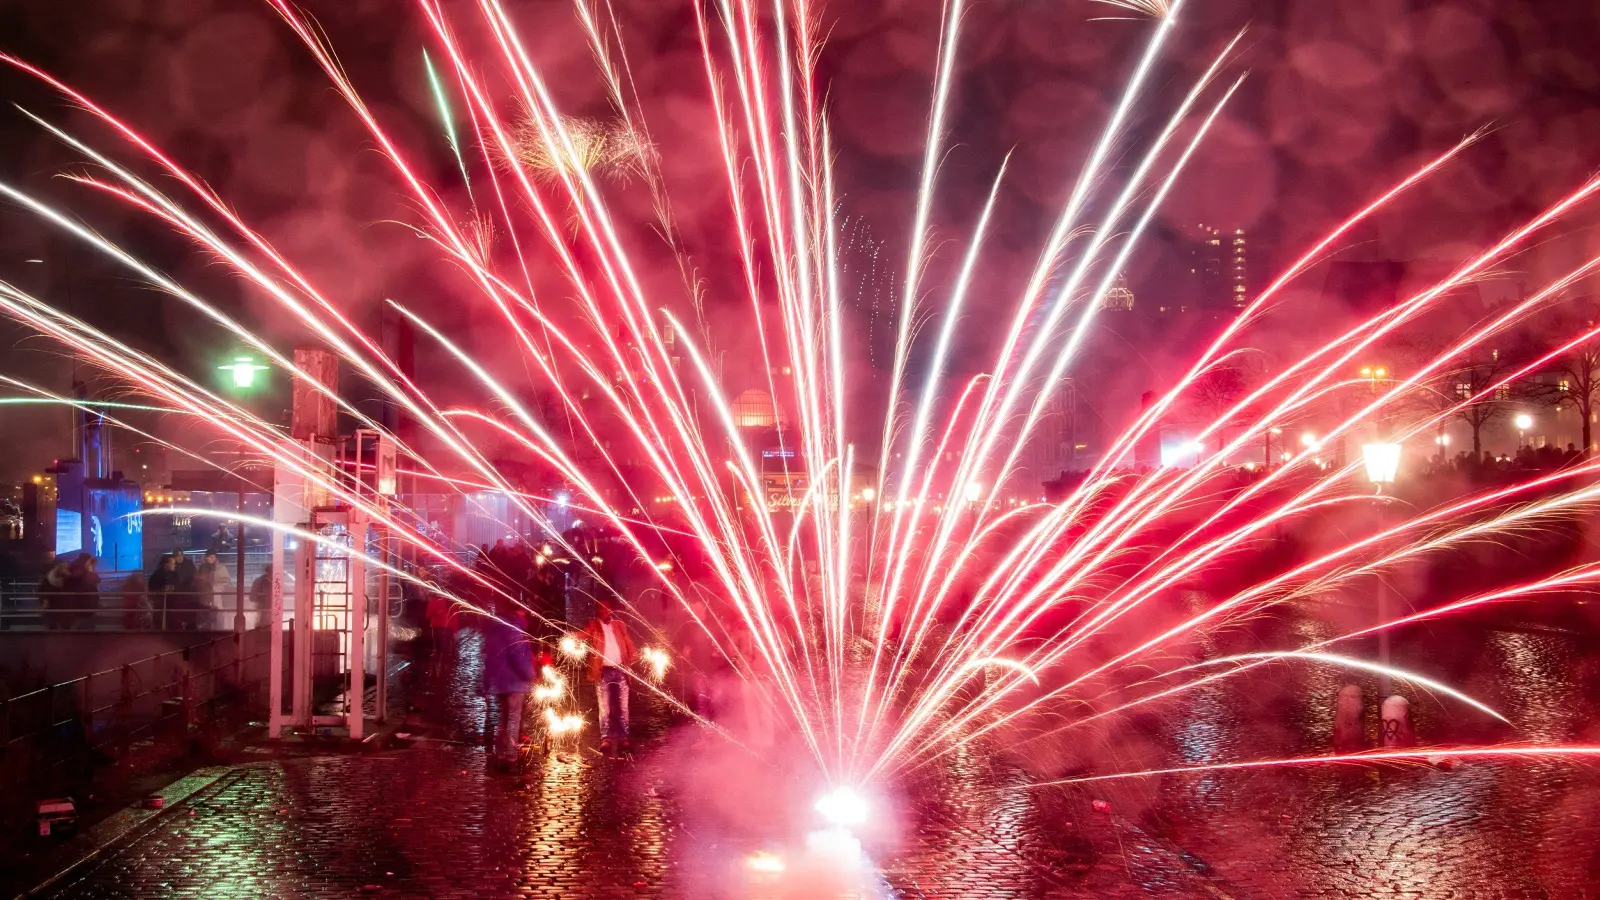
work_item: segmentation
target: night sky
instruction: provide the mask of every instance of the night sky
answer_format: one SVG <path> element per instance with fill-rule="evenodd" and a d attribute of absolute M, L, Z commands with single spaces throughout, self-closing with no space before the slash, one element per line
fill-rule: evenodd
<path fill-rule="evenodd" d="M 1494 130 L 1458 164 L 1345 245 L 1343 259 L 1453 260 L 1578 183 L 1599 164 L 1600 6 L 1586 0 L 1518 2 L 1192 0 L 1130 138 L 1154 131 L 1193 77 L 1239 28 L 1249 29 L 1226 72 L 1250 77 L 1162 213 L 1160 227 L 1129 267 L 1143 305 L 1167 291 L 1177 232 L 1198 221 L 1249 230 L 1260 268 L 1282 260 L 1411 166 L 1482 126 Z M 404 296 L 470 344 L 496 342 L 486 317 L 459 303 L 460 279 L 392 220 L 416 221 L 386 165 L 288 29 L 258 0 L 58 0 L 0 5 L 0 48 L 48 68 L 135 125 L 205 179 L 353 313 L 374 323 L 379 299 Z M 968 229 L 1002 155 L 1015 152 L 982 282 L 982 301 L 1006 304 L 1025 273 L 1152 25 L 1148 20 L 1096 20 L 1122 11 L 1085 0 L 980 0 L 970 5 L 952 132 L 935 218 L 940 238 L 958 238 Z M 938 22 L 938 4 L 924 0 L 824 5 L 830 38 L 821 62 L 838 140 L 841 208 L 876 245 L 889 272 L 900 269 L 920 158 Z M 717 164 L 692 18 L 670 0 L 626 0 L 616 5 L 687 245 L 709 280 L 710 309 L 742 309 L 726 205 Z M 0 275 L 167 358 L 204 370 L 232 345 L 185 311 L 16 209 L 0 207 Z M 312 0 L 308 8 L 381 118 L 428 167 L 448 199 L 460 190 L 421 75 L 422 31 L 399 0 Z M 57 201 L 271 336 L 296 340 L 217 267 L 137 216 L 52 175 L 85 167 L 9 106 L 0 115 L 0 178 Z M 575 115 L 606 115 L 605 100 L 567 2 L 507 2 L 566 109 Z M 117 141 L 25 75 L 0 73 L 0 94 L 119 153 Z M 0 366 L 66 389 L 70 369 L 47 345 L 1 330 Z M 649 286 L 680 301 L 681 282 L 645 226 L 647 191 L 619 188 L 614 204 L 641 221 L 631 238 L 642 261 L 663 263 Z M 1566 225 L 1560 241 L 1518 261 L 1534 272 L 1596 245 L 1589 215 Z M 17 429 L 53 447 L 59 420 L 28 412 Z M 958 239 L 934 262 L 933 283 L 947 277 Z M 0 477 L 15 477 L 35 464 L 3 457 Z M 1314 295 L 1323 282 L 1314 272 L 1305 286 Z"/>

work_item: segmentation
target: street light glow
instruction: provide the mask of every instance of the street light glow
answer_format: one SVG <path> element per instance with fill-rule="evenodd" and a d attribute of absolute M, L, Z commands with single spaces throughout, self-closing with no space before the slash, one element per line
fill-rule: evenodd
<path fill-rule="evenodd" d="M 1381 486 L 1391 484 L 1396 480 L 1402 447 L 1396 443 L 1373 443 L 1362 445 L 1363 459 L 1368 479 L 1373 485 Z"/>
<path fill-rule="evenodd" d="M 230 364 L 217 367 L 222 371 L 231 373 L 231 385 L 236 388 L 247 389 L 256 385 L 256 373 L 265 371 L 270 367 L 256 363 L 250 356 L 238 356 Z"/>
<path fill-rule="evenodd" d="M 1520 430 L 1528 430 L 1533 424 L 1533 420 L 1531 416 L 1527 414 L 1518 414 L 1515 419 L 1515 425 Z"/>

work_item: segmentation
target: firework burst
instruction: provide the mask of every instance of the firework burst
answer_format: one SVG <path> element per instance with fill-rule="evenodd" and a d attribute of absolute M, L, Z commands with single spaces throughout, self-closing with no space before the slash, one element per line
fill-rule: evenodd
<path fill-rule="evenodd" d="M 836 155 L 817 77 L 817 11 L 804 0 L 767 7 L 745 0 L 691 4 L 737 265 L 709 276 L 749 306 L 737 325 L 768 377 L 763 425 L 785 420 L 770 464 L 751 443 L 750 413 L 729 396 L 693 277 L 680 297 L 653 293 L 610 200 L 627 179 L 642 180 L 680 272 L 699 272 L 671 225 L 671 200 L 608 3 L 576 5 L 613 118 L 566 115 L 499 0 L 452 6 L 415 0 L 429 39 L 427 73 L 467 195 L 458 207 L 420 174 L 429 148 L 404 146 L 374 115 L 307 17 L 287 0 L 269 0 L 385 156 L 415 212 L 414 228 L 471 281 L 475 311 L 497 325 L 496 361 L 481 358 L 403 297 L 392 302 L 459 372 L 412 378 L 325 292 L 193 174 L 109 111 L 20 59 L 5 61 L 46 81 L 112 127 L 128 153 L 171 178 L 158 182 L 41 117 L 38 124 L 97 167 L 79 181 L 175 229 L 254 287 L 275 316 L 329 345 L 419 427 L 420 439 L 399 444 L 412 473 L 463 493 L 497 491 L 577 569 L 599 576 L 597 556 L 558 529 L 549 503 L 512 483 L 490 460 L 488 446 L 514 445 L 640 561 L 659 592 L 727 665 L 760 691 L 828 779 L 843 787 L 916 769 L 1001 729 L 1032 737 L 1119 715 L 1268 663 L 1371 668 L 1314 643 L 1193 663 L 1177 652 L 1227 625 L 1271 614 L 1290 602 L 1356 588 L 1393 567 L 1593 507 L 1595 462 L 1419 510 L 1175 616 L 1160 614 L 1163 599 L 1290 526 L 1372 501 L 1352 462 L 1301 452 L 1246 480 L 1235 462 L 1287 424 L 1321 416 L 1323 447 L 1381 430 L 1392 443 L 1432 435 L 1441 422 L 1534 370 L 1555 352 L 1422 414 L 1406 398 L 1600 266 L 1591 258 L 1393 379 L 1351 382 L 1354 361 L 1441 305 L 1454 289 L 1484 275 L 1600 190 L 1600 179 L 1585 182 L 1449 274 L 1213 405 L 1182 466 L 1138 467 L 1136 451 L 1217 372 L 1238 359 L 1251 326 L 1274 314 L 1279 295 L 1346 236 L 1465 151 L 1470 138 L 1374 193 L 1254 298 L 1063 495 L 1043 502 L 1020 461 L 1082 356 L 1105 297 L 1239 83 L 1223 76 L 1236 37 L 1169 108 L 1149 98 L 1185 0 L 1112 2 L 1156 19 L 1100 135 L 1076 172 L 1020 294 L 1000 300 L 983 283 L 984 250 L 1007 171 L 1001 160 L 947 282 L 932 283 L 933 213 L 968 9 L 962 0 L 944 3 L 921 174 L 894 300 L 899 307 L 881 420 L 869 421 L 853 403 L 864 377 L 849 352 L 844 220 L 833 167 Z M 386 526 L 422 558 L 493 594 L 496 583 L 291 443 L 267 422 L 136 349 L 16 287 L 0 286 L 0 309 L 157 405 L 237 442 Z M 293 361 L 196 294 L 30 193 L 0 183 L 0 193 L 169 293 L 298 378 Z M 978 378 L 955 374 L 951 358 L 957 323 L 981 302 L 997 343 Z M 1382 671 L 1491 714 L 1479 701 L 1412 672 Z M 480 402 L 447 406 L 431 392 L 439 378 Z M 663 678 L 669 656 L 655 648 L 641 684 Z M 569 635 L 558 649 L 573 664 L 591 650 Z M 469 56 L 459 35 L 472 28 L 490 49 Z M 326 392 L 365 428 L 381 428 L 350 402 Z M 552 396 L 551 408 L 531 409 L 524 387 Z M 1592 566 L 1567 572 L 1565 586 L 1592 581 Z M 552 731 L 582 727 L 546 709 Z M 1129 138 L 1135 118 L 1162 124 Z"/>
<path fill-rule="evenodd" d="M 542 180 L 557 181 L 565 177 L 577 177 L 581 174 L 620 181 L 640 175 L 653 148 L 638 132 L 624 123 L 587 118 L 568 118 L 561 121 L 557 130 L 566 139 L 556 144 L 545 139 L 546 130 L 531 116 L 520 121 L 511 131 L 512 159 Z"/>

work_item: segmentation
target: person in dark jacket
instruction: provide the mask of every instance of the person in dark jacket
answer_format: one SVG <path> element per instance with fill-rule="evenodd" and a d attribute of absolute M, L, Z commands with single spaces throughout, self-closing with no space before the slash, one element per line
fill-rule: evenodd
<path fill-rule="evenodd" d="M 494 617 L 485 617 L 483 628 L 483 694 L 495 700 L 497 710 L 492 751 L 496 762 L 502 767 L 508 767 L 517 758 L 524 703 L 536 677 L 532 641 L 526 633 L 526 614 L 511 601 L 502 598 Z"/>
<path fill-rule="evenodd" d="M 69 566 L 67 578 L 66 589 L 71 598 L 71 604 L 77 611 L 72 614 L 72 628 L 94 629 L 99 603 L 100 576 L 97 571 L 97 559 L 89 553 L 80 553 Z"/>
<path fill-rule="evenodd" d="M 151 610 L 148 595 L 148 586 L 146 577 L 138 571 L 128 574 L 121 584 L 119 591 L 122 601 L 124 630 L 132 631 L 150 629 L 152 621 Z"/>
<path fill-rule="evenodd" d="M 156 626 L 160 628 L 166 628 L 169 621 L 177 625 L 183 621 L 183 614 L 176 612 L 179 596 L 177 592 L 180 583 L 176 568 L 176 561 L 170 554 L 161 558 L 158 568 L 151 573 L 147 585 L 149 601 Z"/>
<path fill-rule="evenodd" d="M 72 598 L 63 595 L 67 589 L 69 573 L 67 562 L 58 559 L 48 569 L 37 588 L 37 593 L 44 620 L 49 630 L 71 629 L 71 613 L 66 611 L 72 604 Z"/>
<path fill-rule="evenodd" d="M 710 611 L 706 603 L 698 597 L 689 602 L 690 615 L 684 615 L 674 636 L 673 649 L 680 659 L 674 670 L 678 673 L 680 697 L 694 714 L 709 719 L 712 715 L 710 704 L 712 677 L 726 665 L 707 629 L 714 627 Z"/>
<path fill-rule="evenodd" d="M 172 555 L 174 560 L 177 583 L 173 597 L 173 607 L 182 611 L 176 618 L 178 629 L 197 632 L 201 627 L 200 598 L 197 589 L 198 565 L 181 550 L 175 550 Z"/>

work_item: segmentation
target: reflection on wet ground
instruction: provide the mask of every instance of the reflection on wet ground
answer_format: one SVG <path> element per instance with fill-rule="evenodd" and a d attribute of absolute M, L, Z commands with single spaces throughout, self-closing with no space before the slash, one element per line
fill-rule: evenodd
<path fill-rule="evenodd" d="M 460 644 L 460 663 L 430 682 L 425 665 L 411 667 L 404 691 L 431 740 L 389 753 L 287 760 L 239 767 L 193 803 L 194 816 L 170 816 L 57 887 L 58 897 L 332 896 L 810 898 L 842 895 L 970 898 L 1161 897 L 1583 897 L 1600 878 L 1600 779 L 1592 768 L 1555 762 L 1474 762 L 1447 770 L 1421 765 L 1318 767 L 1178 776 L 1039 789 L 1028 785 L 1065 775 L 1327 752 L 1334 695 L 1347 680 L 1362 684 L 1375 708 L 1375 681 L 1304 663 L 1276 664 L 1212 684 L 1140 714 L 1049 742 L 997 741 L 969 746 L 915 773 L 885 802 L 895 808 L 893 831 L 868 842 L 875 871 L 854 892 L 750 869 L 750 854 L 765 850 L 795 866 L 813 784 L 798 774 L 775 771 L 694 728 L 669 728 L 654 701 L 636 699 L 645 747 L 634 761 L 607 761 L 590 750 L 552 758 L 520 778 L 490 776 L 475 745 L 483 718 L 476 638 L 468 632 Z M 1410 691 L 1419 733 L 1430 742 L 1592 739 L 1600 658 L 1580 635 L 1460 623 L 1406 632 L 1394 644 L 1395 661 L 1471 692 L 1512 720 L 1511 729 L 1444 699 Z M 1322 621 L 1309 617 L 1216 635 L 1200 652 L 1216 657 L 1327 637 Z"/>

